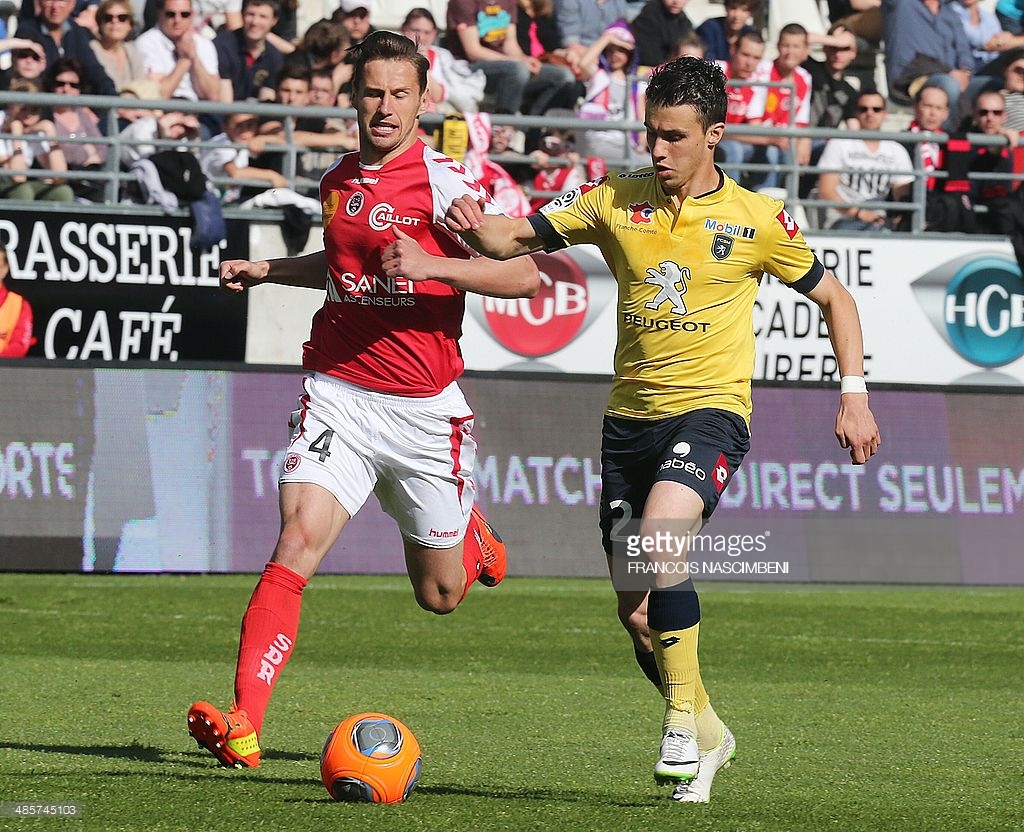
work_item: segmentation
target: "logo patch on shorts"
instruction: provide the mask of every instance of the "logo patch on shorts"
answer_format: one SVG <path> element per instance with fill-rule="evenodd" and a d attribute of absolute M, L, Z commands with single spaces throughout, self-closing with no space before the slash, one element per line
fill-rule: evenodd
<path fill-rule="evenodd" d="M 721 494 L 729 480 L 730 470 L 726 459 L 723 452 L 720 454 L 713 470 L 712 477 L 717 493 Z"/>
<path fill-rule="evenodd" d="M 285 459 L 283 466 L 284 473 L 289 474 L 295 471 L 299 466 L 303 458 L 298 453 L 289 453 Z"/>

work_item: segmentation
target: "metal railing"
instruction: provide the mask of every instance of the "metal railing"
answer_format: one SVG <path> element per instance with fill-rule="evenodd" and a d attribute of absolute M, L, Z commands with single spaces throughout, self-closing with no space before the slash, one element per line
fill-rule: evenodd
<path fill-rule="evenodd" d="M 0 176 L 9 181 L 11 176 L 73 180 L 85 179 L 104 182 L 104 206 L 116 206 L 124 184 L 136 181 L 128 163 L 131 144 L 117 131 L 119 108 L 162 112 L 170 111 L 223 116 L 234 113 L 244 113 L 282 121 L 285 143 L 265 146 L 266 152 L 283 154 L 282 172 L 290 187 L 301 193 L 314 193 L 318 181 L 297 175 L 300 154 L 330 152 L 321 148 L 305 148 L 294 143 L 297 118 L 326 118 L 355 119 L 355 110 L 319 107 L 296 108 L 278 104 L 194 102 L 183 100 L 144 101 L 132 98 L 0 92 L 0 106 L 16 103 L 45 107 L 57 105 L 90 107 L 105 123 L 107 135 L 100 137 L 61 137 L 58 142 L 104 144 L 108 152 L 103 170 L 57 172 L 41 169 L 0 171 Z M 844 203 L 813 198 L 799 199 L 799 182 L 801 175 L 851 171 L 798 164 L 793 151 L 797 139 L 858 138 L 868 140 L 891 140 L 916 147 L 924 143 L 946 144 L 947 134 L 885 131 L 858 131 L 737 124 L 727 127 L 727 136 L 780 136 L 790 139 L 790 160 L 783 164 L 743 163 L 735 167 L 749 173 L 776 171 L 784 174 L 787 203 L 809 209 L 844 207 Z M 637 121 L 615 121 L 539 116 L 492 115 L 492 123 L 526 130 L 550 128 L 577 131 L 600 129 L 643 133 L 644 123 Z M 919 151 L 912 154 L 914 183 L 910 202 L 872 201 L 861 204 L 865 209 L 898 210 L 911 216 L 911 231 L 923 231 L 928 178 L 944 179 L 945 172 L 925 170 Z M 137 143 L 159 148 L 182 147 L 198 150 L 210 147 L 246 147 L 205 141 L 155 139 Z M 1006 146 L 1004 137 L 971 133 L 968 140 L 979 146 Z M 270 187 L 265 180 L 216 179 L 214 185 Z M 970 179 L 1021 181 L 1024 174 L 971 174 Z M 421 125 L 428 130 L 441 126 L 445 118 L 440 113 L 421 116 Z M 499 161 L 527 164 L 534 162 L 530 155 L 501 155 Z M 621 169 L 634 164 L 625 158 L 604 160 L 610 169 Z M 64 210 L 61 203 L 31 202 L 35 210 Z M 526 188 L 527 196 L 544 196 L 549 193 Z M 0 130 L 0 139 L 24 138 Z M 274 209 L 256 209 L 275 217 Z M 878 170 L 857 173 L 894 173 Z M 569 164 L 564 160 L 554 160 L 553 164 Z"/>

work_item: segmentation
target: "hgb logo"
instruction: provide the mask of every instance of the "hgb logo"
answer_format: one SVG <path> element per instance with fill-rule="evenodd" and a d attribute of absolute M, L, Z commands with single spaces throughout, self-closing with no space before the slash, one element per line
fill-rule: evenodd
<path fill-rule="evenodd" d="M 914 291 L 936 330 L 966 360 L 983 367 L 997 367 L 1013 362 L 1024 354 L 1024 282 L 1017 264 L 1003 255 L 968 255 L 939 267 L 924 275 L 913 284 Z"/>

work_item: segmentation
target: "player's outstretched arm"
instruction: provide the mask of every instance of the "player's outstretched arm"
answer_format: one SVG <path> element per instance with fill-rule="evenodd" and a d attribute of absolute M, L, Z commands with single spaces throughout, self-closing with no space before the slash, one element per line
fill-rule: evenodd
<path fill-rule="evenodd" d="M 318 289 L 325 289 L 327 280 L 326 252 L 321 251 L 301 256 L 258 261 L 238 260 L 223 260 L 220 265 L 220 280 L 222 288 L 235 292 L 240 292 L 252 286 L 264 283 L 269 283 Z"/>
<path fill-rule="evenodd" d="M 485 215 L 483 208 L 485 201 L 467 196 L 460 196 L 454 200 L 446 213 L 445 224 L 449 230 L 460 235 L 465 242 L 481 254 L 497 260 L 503 260 L 543 250 L 544 242 L 536 233 L 527 218 L 515 219 L 499 215 Z"/>
<path fill-rule="evenodd" d="M 396 226 L 392 228 L 397 239 L 382 251 L 382 268 L 387 277 L 402 277 L 415 281 L 434 279 L 448 284 L 462 290 L 495 297 L 511 298 L 535 296 L 540 288 L 539 271 L 530 257 L 518 257 L 505 261 L 497 261 L 484 257 L 468 259 L 443 257 L 429 254 L 411 237 Z"/>
<path fill-rule="evenodd" d="M 863 337 L 856 303 L 852 296 L 830 271 L 826 271 L 821 281 L 808 295 L 821 309 L 842 377 L 863 377 Z M 880 444 L 880 433 L 868 403 L 867 391 L 842 393 L 834 431 L 841 446 L 850 450 L 851 460 L 856 464 L 863 464 L 876 453 Z"/>

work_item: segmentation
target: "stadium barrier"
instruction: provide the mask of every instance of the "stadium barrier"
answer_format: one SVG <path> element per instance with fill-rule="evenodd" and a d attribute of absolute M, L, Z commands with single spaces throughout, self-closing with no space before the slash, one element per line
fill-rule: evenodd
<path fill-rule="evenodd" d="M 354 110 L 305 106 L 299 111 L 287 105 L 246 102 L 218 103 L 181 100 L 146 101 L 130 98 L 83 95 L 74 97 L 76 105 L 94 109 L 105 123 L 106 135 L 98 139 L 89 137 L 61 138 L 62 143 L 101 143 L 109 149 L 104 170 L 60 172 L 59 178 L 99 180 L 106 183 L 105 205 L 118 204 L 121 186 L 136 179 L 127 169 L 127 143 L 117 131 L 117 110 L 126 108 L 161 112 L 170 110 L 190 113 L 220 115 L 246 113 L 283 121 L 286 143 L 267 147 L 268 152 L 283 154 L 282 171 L 290 188 L 300 193 L 316 195 L 317 180 L 297 176 L 299 155 L 308 151 L 292 142 L 296 118 L 355 118 Z M 493 124 L 507 124 L 521 130 L 553 128 L 581 131 L 598 129 L 640 133 L 645 129 L 640 121 L 597 121 L 588 119 L 539 116 L 492 115 Z M 791 153 L 792 160 L 781 166 L 750 162 L 737 166 L 744 172 L 778 171 L 784 175 L 787 204 L 813 210 L 843 203 L 798 198 L 798 184 L 800 175 L 844 171 L 799 165 Z M 862 203 L 868 209 L 898 209 L 910 215 L 911 231 L 922 232 L 927 178 L 944 178 L 944 172 L 924 171 L 919 153 L 914 152 L 913 195 L 909 202 L 874 201 Z M 850 137 L 852 132 L 844 130 L 750 125 L 729 125 L 727 136 L 785 136 L 794 141 L 799 138 L 824 139 Z M 857 131 L 857 138 L 886 139 L 917 146 L 925 142 L 946 143 L 947 135 L 888 131 Z M 0 92 L 0 107 L 10 102 L 46 106 L 68 103 L 65 95 Z M 213 146 L 209 141 L 156 140 L 139 142 L 160 149 L 182 147 L 197 150 Z M 969 139 L 980 146 L 1006 146 L 1005 138 L 971 133 Z M 264 180 L 215 179 L 216 187 L 247 185 L 266 188 Z M 420 121 L 425 129 L 432 132 L 444 122 L 443 114 L 425 114 Z M 1020 182 L 1024 174 L 969 174 L 970 179 L 1009 179 Z M 55 176 L 53 171 L 36 168 L 18 173 L 35 179 Z M 39 211 L 61 210 L 60 203 L 24 202 Z M 604 160 L 612 171 L 630 166 L 629 160 L 612 158 Z M 228 206 L 224 216 L 255 218 L 251 210 L 242 211 Z M 274 209 L 259 209 L 269 221 L 278 221 L 282 214 Z M 530 163 L 530 156 L 515 155 L 500 157 L 509 162 Z M 759 86 L 782 87 L 793 86 L 787 82 L 762 82 Z M 525 187 L 528 195 L 553 195 Z M 0 132 L 0 139 L 13 139 L 11 134 Z M 18 205 L 8 199 L 3 205 Z M 887 173 L 881 170 L 865 173 Z M 737 81 L 739 86 L 750 83 Z"/>
<path fill-rule="evenodd" d="M 162 369 L 98 369 L 30 364 L 0 364 L 0 569 L 28 571 L 259 572 L 272 549 L 278 530 L 276 475 L 287 440 L 286 418 L 301 390 L 299 372 Z M 1024 534 L 1024 470 L 1017 433 L 1024 418 L 1024 395 L 1017 393 L 876 389 L 871 400 L 885 436 L 880 452 L 867 466 L 853 466 L 832 435 L 838 392 L 833 388 L 759 386 L 754 390 L 753 449 L 728 488 L 712 522 L 701 532 L 701 576 L 711 580 L 741 580 L 966 584 L 1024 584 L 1024 563 L 1018 543 Z M 606 572 L 598 531 L 600 422 L 608 386 L 606 378 L 500 377 L 472 373 L 462 384 L 476 413 L 478 499 L 510 546 L 510 575 L 604 576 Z M 325 559 L 324 572 L 401 573 L 405 567 L 397 529 L 372 497 Z"/>

